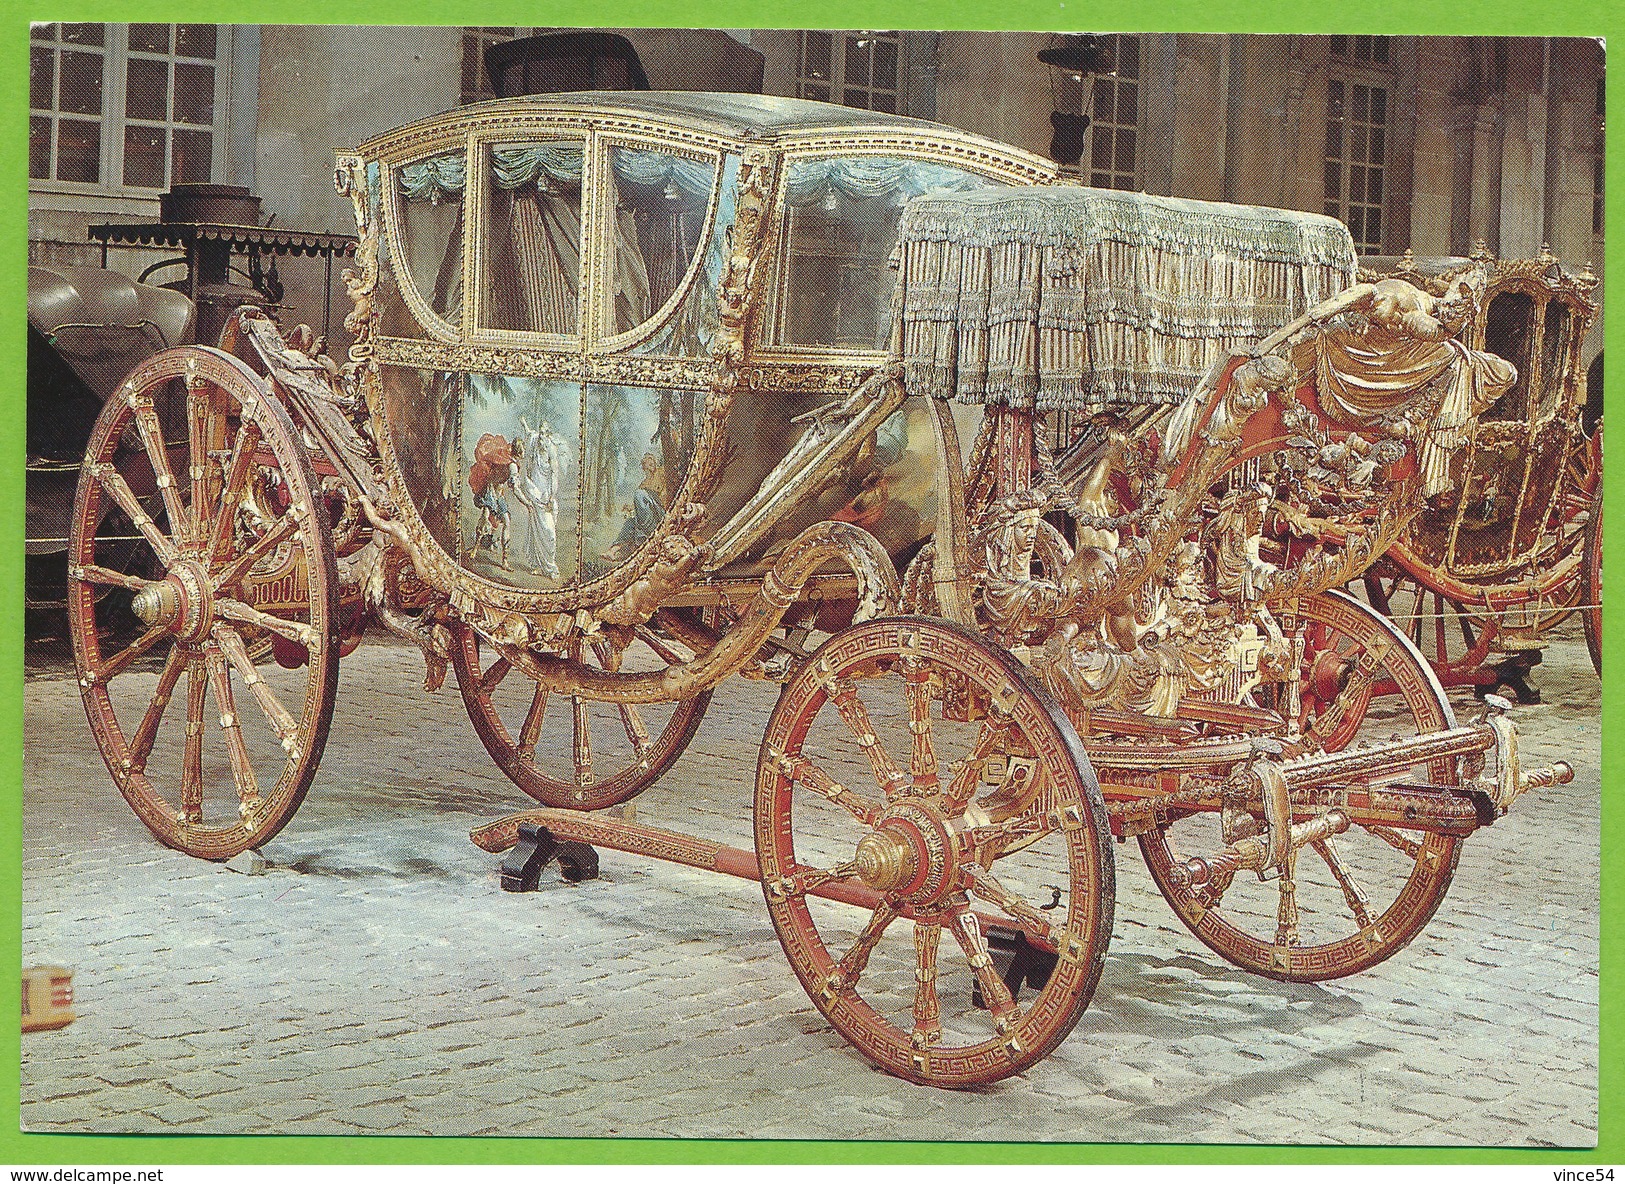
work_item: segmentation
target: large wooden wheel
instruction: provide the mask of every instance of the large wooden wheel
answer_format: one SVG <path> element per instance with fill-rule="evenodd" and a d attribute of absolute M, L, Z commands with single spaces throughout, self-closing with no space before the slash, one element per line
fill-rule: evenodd
<path fill-rule="evenodd" d="M 1140 836 L 1141 851 L 1154 881 L 1179 917 L 1201 941 L 1234 964 L 1264 976 L 1291 981 L 1315 981 L 1345 976 L 1372 967 L 1402 949 L 1431 919 L 1447 891 L 1459 856 L 1459 839 L 1418 829 L 1355 826 L 1342 836 L 1317 842 L 1299 851 L 1292 872 L 1266 882 L 1249 873 L 1239 874 L 1218 899 L 1201 889 L 1180 887 L 1173 866 L 1190 855 L 1209 855 L 1226 847 L 1216 811 L 1181 816 Z M 1277 614 L 1285 628 L 1303 630 L 1304 654 L 1296 686 L 1282 696 L 1281 708 L 1296 698 L 1299 719 L 1310 747 L 1331 751 L 1391 737 L 1417 735 L 1455 727 L 1455 714 L 1435 674 L 1405 634 L 1372 608 L 1338 591 L 1300 600 L 1295 612 Z M 1435 785 L 1455 785 L 1459 775 L 1454 759 L 1418 764 L 1408 779 Z M 1373 699 L 1373 690 L 1386 684 L 1398 695 Z M 1311 809 L 1294 815 L 1302 821 L 1319 812 Z"/>
<path fill-rule="evenodd" d="M 104 760 L 124 797 L 161 842 L 196 856 L 222 860 L 268 841 L 296 811 L 314 775 L 327 737 L 337 677 L 337 576 L 310 461 L 290 418 L 263 381 L 234 357 L 200 346 L 161 352 L 138 367 L 108 401 L 93 430 L 75 502 L 69 545 L 69 625 L 86 714 Z M 137 527 L 143 551 L 132 568 L 116 571 L 105 563 L 109 500 Z M 137 443 L 164 509 L 151 516 L 112 460 L 122 441 Z M 133 613 L 145 630 L 127 645 L 113 641 L 120 616 Z M 154 406 L 184 405 L 184 424 L 163 424 Z M 185 720 L 175 720 L 170 701 L 180 693 Z"/>
<path fill-rule="evenodd" d="M 1603 515 L 1602 492 L 1599 488 L 1594 498 L 1591 514 L 1587 527 L 1582 570 L 1583 602 L 1581 613 L 1586 641 L 1593 664 L 1598 674 L 1602 674 L 1602 597 Z"/>
<path fill-rule="evenodd" d="M 755 801 L 756 846 L 769 912 L 792 967 L 817 1008 L 842 1035 L 881 1067 L 911 1081 L 942 1086 L 982 1085 L 1021 1071 L 1048 1054 L 1071 1031 L 1093 995 L 1111 933 L 1115 877 L 1106 814 L 1088 759 L 1066 717 L 1020 664 L 970 631 L 930 618 L 876 618 L 829 638 L 784 686 L 762 743 Z M 1029 944 L 1057 954 L 1053 972 L 1026 977 L 1037 997 L 1018 1001 L 1010 987 L 1020 970 L 1000 975 L 989 941 L 1004 951 Z M 809 896 L 809 889 L 833 882 L 870 908 Z"/>
<path fill-rule="evenodd" d="M 682 754 L 698 728 L 712 694 L 708 691 L 684 701 L 649 704 L 609 703 L 566 695 L 554 696 L 500 655 L 482 655 L 479 634 L 461 622 L 453 626 L 452 662 L 464 702 L 475 731 L 498 766 L 522 791 L 551 807 L 593 810 L 624 802 L 653 784 Z M 688 659 L 681 642 L 649 626 L 639 626 L 628 645 L 619 648 L 605 636 L 575 643 L 570 656 L 610 670 L 655 669 Z"/>

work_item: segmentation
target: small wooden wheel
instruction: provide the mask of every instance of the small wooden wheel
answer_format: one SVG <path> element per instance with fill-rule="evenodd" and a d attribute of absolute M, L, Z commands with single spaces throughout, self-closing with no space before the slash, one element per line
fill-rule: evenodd
<path fill-rule="evenodd" d="M 1602 674 L 1602 601 L 1603 517 L 1602 491 L 1599 489 L 1594 496 L 1590 519 L 1587 525 L 1582 564 L 1583 605 L 1581 614 L 1587 646 L 1597 674 Z"/>
<path fill-rule="evenodd" d="M 1447 891 L 1459 856 L 1460 839 L 1416 830 L 1362 826 L 1300 850 L 1293 873 L 1265 883 L 1249 873 L 1238 874 L 1219 899 L 1175 885 L 1171 868 L 1189 855 L 1208 855 L 1225 848 L 1217 812 L 1191 814 L 1139 836 L 1141 851 L 1154 881 L 1179 917 L 1201 941 L 1234 964 L 1264 976 L 1291 981 L 1315 981 L 1340 977 L 1372 967 L 1402 949 L 1430 920 Z M 1298 602 L 1296 613 L 1277 613 L 1285 629 L 1301 623 L 1306 645 L 1297 685 L 1306 734 L 1327 751 L 1398 735 L 1416 735 L 1455 727 L 1456 718 L 1437 676 L 1403 632 L 1370 607 L 1340 592 L 1328 592 Z M 1418 765 L 1413 778 L 1434 785 L 1454 785 L 1459 777 L 1454 759 Z M 1399 694 L 1373 700 L 1373 689 L 1385 685 Z M 1291 908 L 1296 908 L 1296 932 L 1285 929 Z"/>
<path fill-rule="evenodd" d="M 626 801 L 653 784 L 682 754 L 698 728 L 711 697 L 709 690 L 689 700 L 651 704 L 610 703 L 573 696 L 554 696 L 498 655 L 485 663 L 477 632 L 459 621 L 453 625 L 452 662 L 467 712 L 478 736 L 499 767 L 520 789 L 550 807 L 594 810 Z M 571 656 L 608 669 L 656 669 L 690 658 L 681 643 L 650 626 L 639 626 L 630 644 L 618 651 L 607 637 L 577 643 Z"/>
<path fill-rule="evenodd" d="M 1106 813 L 1089 761 L 1066 717 L 1021 664 L 971 631 L 936 619 L 875 618 L 829 638 L 784 686 L 761 746 L 755 801 L 756 846 L 770 916 L 792 967 L 817 1008 L 846 1039 L 885 1070 L 918 1083 L 955 1087 L 989 1083 L 1026 1069 L 1053 1050 L 1076 1025 L 1097 984 L 1112 926 L 1114 875 Z M 1022 972 L 996 964 L 995 950 L 1044 948 L 1055 957 L 1053 970 L 1025 977 L 1037 997 L 1018 1000 L 1009 984 Z M 814 895 L 816 889 L 844 895 L 859 907 Z"/>
<path fill-rule="evenodd" d="M 336 570 L 310 461 L 290 417 L 262 380 L 235 358 L 208 347 L 183 347 L 159 353 L 139 366 L 108 401 L 93 430 L 75 502 L 69 545 L 69 628 L 89 723 L 115 784 L 160 841 L 195 856 L 224 860 L 273 837 L 297 810 L 315 773 L 327 737 L 337 679 Z M 117 505 L 140 533 L 140 579 L 103 563 L 116 544 L 105 537 L 104 498 Z M 119 612 L 133 613 L 146 629 L 131 644 L 103 653 Z M 117 469 L 110 463 L 122 439 L 140 442 L 140 462 Z M 171 701 L 184 680 L 185 722 L 165 727 Z M 149 515 L 137 491 L 151 486 L 161 495 L 162 514 Z M 164 424 L 157 408 L 183 405 L 185 423 Z"/>

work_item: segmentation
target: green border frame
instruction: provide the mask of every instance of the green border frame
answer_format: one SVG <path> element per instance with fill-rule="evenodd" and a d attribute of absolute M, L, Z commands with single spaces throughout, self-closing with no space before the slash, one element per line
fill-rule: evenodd
<path fill-rule="evenodd" d="M 20 1032 L 0 1023 L 0 1163 L 20 1166 L 251 1163 L 501 1164 L 514 1163 L 1075 1163 L 1512 1164 L 1560 1166 L 1625 1162 L 1625 1081 L 1621 1081 L 1625 996 L 1601 990 L 1599 1146 L 1587 1152 L 1436 1148 L 1362 1148 L 1241 1145 L 859 1142 L 508 1138 L 116 1136 L 32 1135 L 18 1132 Z M 866 0 L 760 0 L 744 7 L 731 0 L 621 0 L 617 5 L 561 0 L 540 7 L 515 0 L 455 0 L 460 23 L 785 28 L 1074 29 L 1271 33 L 1356 32 L 1625 37 L 1625 7 L 1592 0 L 1475 0 L 1333 17 L 1326 8 L 1288 0 L 1163 0 L 1154 8 L 1139 0 L 982 0 Z M 149 19 L 245 23 L 247 17 L 271 18 L 272 23 L 334 24 L 332 0 L 284 0 L 272 12 L 197 0 L 155 0 L 17 4 L 3 0 L 0 79 L 0 174 L 13 198 L 0 204 L 0 284 L 15 295 L 0 305 L 6 395 L 0 407 L 0 585 L 6 597 L 0 612 L 0 946 L 14 971 L 19 958 L 22 791 L 22 639 L 24 308 L 27 263 L 26 26 L 29 19 L 122 21 L 138 9 Z M 1606 616 L 1602 718 L 1603 792 L 1620 792 L 1610 774 L 1625 754 L 1625 677 L 1625 615 L 1616 610 Z M 344 7 L 345 24 L 446 24 L 447 9 L 440 0 L 360 0 Z M 1605 271 L 1606 290 L 1625 294 L 1625 187 L 1615 182 L 1608 195 L 1606 221 L 1618 229 Z M 1621 926 L 1603 924 L 1600 971 L 1603 984 L 1623 983 Z M 1625 855 L 1614 855 L 1601 868 L 1602 917 L 1621 906 Z M 1609 801 L 1602 813 L 1602 851 L 1625 851 L 1625 811 Z M 1625 523 L 1625 479 L 1615 472 L 1605 483 L 1609 520 Z M 0 979 L 0 1015 L 18 1013 L 18 976 Z M 1625 117 L 1606 134 L 1609 165 L 1622 159 Z M 1625 561 L 1625 544 L 1617 534 L 1606 547 L 1609 572 Z M 1607 103 L 1625 112 L 1620 78 L 1608 77 Z M 1621 319 L 1606 316 L 1605 345 L 1622 344 Z M 1625 416 L 1625 398 L 1608 391 L 1607 404 Z"/>

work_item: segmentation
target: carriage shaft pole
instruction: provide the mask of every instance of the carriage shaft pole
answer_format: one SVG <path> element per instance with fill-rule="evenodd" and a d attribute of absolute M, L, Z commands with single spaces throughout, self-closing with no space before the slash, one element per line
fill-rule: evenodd
<path fill-rule="evenodd" d="M 760 866 L 754 852 L 682 833 L 579 811 L 540 807 L 508 815 L 476 827 L 469 834 L 474 844 L 493 854 L 508 850 L 518 843 L 520 825 L 528 823 L 544 827 L 558 838 L 657 859 L 761 883 Z M 885 899 L 881 893 L 865 884 L 839 880 L 809 885 L 804 893 L 874 911 Z M 1020 929 L 1029 944 L 1054 952 L 1054 940 L 1016 920 L 975 912 L 982 928 Z"/>

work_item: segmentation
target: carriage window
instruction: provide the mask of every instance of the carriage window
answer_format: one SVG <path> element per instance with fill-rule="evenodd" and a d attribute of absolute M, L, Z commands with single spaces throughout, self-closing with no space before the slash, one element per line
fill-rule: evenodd
<path fill-rule="evenodd" d="M 567 335 L 576 334 L 579 326 L 577 296 L 579 290 L 583 145 L 579 140 L 493 145 L 482 157 L 489 199 L 481 323 L 483 327 Z"/>
<path fill-rule="evenodd" d="M 954 167 L 916 160 L 864 156 L 796 161 L 788 171 L 784 264 L 773 325 L 775 344 L 832 346 L 866 350 L 885 348 L 893 277 L 889 264 L 903 205 L 912 198 L 930 192 L 961 192 L 1002 184 Z"/>
<path fill-rule="evenodd" d="M 1500 292 L 1491 301 L 1486 318 L 1485 349 L 1513 364 L 1517 370 L 1516 384 L 1487 414 L 1487 418 L 1502 420 L 1522 420 L 1529 415 L 1529 380 L 1537 329 L 1537 310 L 1533 297 L 1521 292 Z"/>
<path fill-rule="evenodd" d="M 400 202 L 403 243 L 400 250 L 410 281 L 432 312 L 454 325 L 460 324 L 463 289 L 462 256 L 465 159 L 460 150 L 406 166 L 396 173 Z"/>
<path fill-rule="evenodd" d="M 615 195 L 612 232 L 614 248 L 612 302 L 606 313 L 605 332 L 613 335 L 632 331 L 659 314 L 680 290 L 693 264 L 704 236 L 706 215 L 718 171 L 715 161 L 700 161 L 660 151 L 613 147 L 609 151 L 611 182 Z"/>
<path fill-rule="evenodd" d="M 1557 300 L 1550 300 L 1545 307 L 1538 411 L 1543 417 L 1556 411 L 1564 392 L 1565 361 L 1569 355 L 1572 316 L 1569 307 Z"/>

